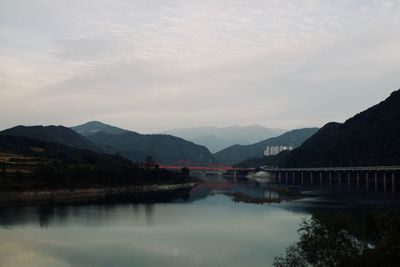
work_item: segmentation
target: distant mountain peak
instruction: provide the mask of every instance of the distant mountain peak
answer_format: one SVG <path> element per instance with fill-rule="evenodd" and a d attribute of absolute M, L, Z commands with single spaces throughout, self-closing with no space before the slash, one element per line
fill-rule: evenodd
<path fill-rule="evenodd" d="M 90 121 L 82 125 L 109 125 L 107 124 L 106 124 L 100 121 L 94 120 L 95 121 Z"/>
<path fill-rule="evenodd" d="M 109 134 L 119 134 L 127 131 L 127 130 L 110 125 L 99 121 L 90 121 L 88 122 L 77 126 L 71 127 L 71 129 L 84 136 L 89 136 L 95 134 L 100 131 Z"/>
<path fill-rule="evenodd" d="M 206 146 L 210 151 L 215 152 L 236 144 L 246 145 L 258 142 L 262 140 L 280 135 L 288 130 L 268 128 L 258 124 L 257 124 L 243 126 L 235 125 L 231 126 L 221 127 L 210 126 L 206 127 L 182 128 L 169 130 L 166 133 L 191 141 L 197 144 Z"/>

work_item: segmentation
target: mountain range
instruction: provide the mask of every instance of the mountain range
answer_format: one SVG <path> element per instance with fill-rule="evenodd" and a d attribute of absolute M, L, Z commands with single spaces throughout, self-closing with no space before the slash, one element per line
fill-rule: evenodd
<path fill-rule="evenodd" d="M 400 90 L 394 92 L 384 101 L 354 116 L 343 123 L 330 122 L 320 129 L 314 128 L 298 129 L 248 145 L 235 144 L 218 152 L 213 155 L 206 147 L 168 134 L 142 134 L 95 121 L 90 122 L 70 128 L 62 126 L 17 126 L 0 132 L 0 136 L 12 136 L 23 137 L 85 150 L 113 154 L 118 153 L 134 161 L 144 161 L 147 156 L 151 156 L 158 162 L 164 164 L 174 164 L 181 161 L 182 165 L 197 164 L 205 165 L 216 162 L 228 164 L 236 164 L 245 160 L 247 164 L 251 164 L 287 167 L 344 166 L 393 165 L 400 164 Z M 220 128 L 212 127 L 201 128 L 181 129 L 179 134 L 194 138 L 197 129 L 197 142 L 214 139 L 215 145 L 219 145 L 227 138 L 239 138 L 239 134 L 232 133 L 237 127 Z M 272 157 L 261 158 L 266 146 L 291 145 L 298 148 L 291 152 L 284 152 Z M 202 135 L 213 130 L 219 134 L 224 133 L 224 137 Z M 267 129 L 260 126 L 251 126 L 252 129 Z M 250 135 L 247 140 L 255 138 L 256 134 Z"/>
<path fill-rule="evenodd" d="M 196 165 L 206 165 L 217 162 L 228 164 L 233 164 L 250 157 L 258 156 L 262 155 L 264 150 L 267 145 L 289 145 L 298 146 L 316 130 L 312 129 L 306 129 L 294 130 L 277 137 L 267 139 L 251 145 L 234 145 L 223 150 L 213 155 L 206 147 L 194 143 L 175 136 L 164 134 L 142 134 L 120 128 L 97 121 L 92 121 L 87 123 L 69 128 L 62 126 L 17 126 L 0 132 L 0 135 L 7 135 L 25 137 L 31 138 L 51 143 L 56 143 L 75 148 L 112 154 L 119 154 L 133 161 L 143 162 L 147 156 L 151 156 L 155 161 L 161 164 Z"/>
<path fill-rule="evenodd" d="M 131 131 L 126 130 L 96 121 L 69 128 L 62 126 L 18 126 L 0 132 L 1 135 L 7 135 L 27 137 L 36 139 L 47 142 L 61 144 L 76 148 L 89 150 L 97 152 L 104 152 L 113 154 L 118 153 L 133 161 L 143 162 L 147 156 L 152 156 L 154 160 L 162 164 L 171 164 L 182 161 L 189 161 L 193 164 L 200 164 L 204 165 L 216 162 L 213 156 L 207 148 L 174 136 L 157 134 L 153 135 L 144 135 Z"/>
<path fill-rule="evenodd" d="M 214 154 L 217 161 L 222 163 L 229 164 L 235 164 L 240 162 L 249 158 L 258 157 L 262 156 L 267 146 L 271 146 L 290 145 L 294 147 L 300 146 L 304 141 L 317 132 L 318 128 L 306 128 L 302 129 L 298 129 L 290 131 L 281 135 L 277 137 L 270 138 L 254 144 L 250 145 L 234 145 Z"/>
<path fill-rule="evenodd" d="M 238 144 L 241 145 L 247 145 L 256 143 L 266 139 L 280 135 L 288 130 L 268 128 L 260 125 L 251 125 L 249 126 L 241 126 L 219 127 L 206 127 L 184 128 L 180 128 L 168 130 L 163 134 L 170 134 L 190 141 L 197 144 L 205 146 L 213 153 L 220 151 L 230 146 Z"/>

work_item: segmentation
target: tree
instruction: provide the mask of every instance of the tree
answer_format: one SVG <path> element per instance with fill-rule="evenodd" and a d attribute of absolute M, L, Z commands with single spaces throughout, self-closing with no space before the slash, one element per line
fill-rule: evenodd
<path fill-rule="evenodd" d="M 361 253 L 366 244 L 360 241 L 346 229 L 349 224 L 349 218 L 340 215 L 330 218 L 324 217 L 314 214 L 311 218 L 303 220 L 298 231 L 300 237 L 299 241 L 289 247 L 286 251 L 286 256 L 275 257 L 274 266 L 280 267 L 287 266 L 307 266 L 330 267 L 339 266 L 345 263 L 349 259 L 354 258 Z"/>
<path fill-rule="evenodd" d="M 309 265 L 302 252 L 300 248 L 300 247 L 295 244 L 291 244 L 286 250 L 286 256 L 281 256 L 275 257 L 274 266 L 277 267 L 305 267 L 309 266 Z"/>
<path fill-rule="evenodd" d="M 279 267 L 311 266 L 324 267 L 336 266 L 347 267 L 399 266 L 400 258 L 400 212 L 393 210 L 384 209 L 367 214 L 365 218 L 364 227 L 358 227 L 343 215 L 338 215 L 329 217 L 317 215 L 313 215 L 310 219 L 304 219 L 298 231 L 300 240 L 287 248 L 285 256 L 275 257 L 274 266 Z"/>

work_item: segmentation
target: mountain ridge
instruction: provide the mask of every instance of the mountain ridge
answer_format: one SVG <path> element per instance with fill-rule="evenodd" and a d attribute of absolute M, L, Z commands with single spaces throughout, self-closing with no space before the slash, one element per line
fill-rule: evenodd
<path fill-rule="evenodd" d="M 377 104 L 359 113 L 348 119 L 343 123 L 332 122 L 328 123 L 298 148 L 291 152 L 277 159 L 271 158 L 266 160 L 266 163 L 273 163 L 281 167 L 328 167 L 363 166 L 396 165 L 400 164 L 400 89 L 391 93 L 389 97 Z"/>
<path fill-rule="evenodd" d="M 98 121 L 89 121 L 89 122 L 79 125 L 71 127 L 70 128 L 80 134 L 84 136 L 86 136 L 94 134 L 99 131 L 102 131 L 106 133 L 115 134 L 121 133 L 127 131 L 127 130 L 117 127 Z"/>

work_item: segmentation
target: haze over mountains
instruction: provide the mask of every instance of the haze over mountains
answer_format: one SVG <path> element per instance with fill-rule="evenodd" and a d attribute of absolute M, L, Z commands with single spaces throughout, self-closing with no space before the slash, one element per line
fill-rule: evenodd
<path fill-rule="evenodd" d="M 210 151 L 214 153 L 230 146 L 238 144 L 241 145 L 247 145 L 256 143 L 266 139 L 280 135 L 287 131 L 283 129 L 266 128 L 265 126 L 257 125 L 241 126 L 217 127 L 206 127 L 184 128 L 171 129 L 163 133 L 174 135 L 190 141 L 197 144 L 206 146 Z"/>

